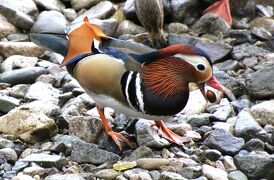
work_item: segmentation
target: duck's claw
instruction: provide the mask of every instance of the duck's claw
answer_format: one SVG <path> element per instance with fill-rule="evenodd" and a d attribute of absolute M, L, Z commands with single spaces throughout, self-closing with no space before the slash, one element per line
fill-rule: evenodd
<path fill-rule="evenodd" d="M 122 149 L 122 148 L 121 144 L 118 139 L 118 138 L 125 142 L 128 146 L 132 148 L 132 146 L 128 139 L 127 139 L 122 135 L 119 133 L 113 131 L 109 125 L 107 120 L 104 114 L 104 108 L 101 108 L 101 107 L 97 105 L 98 106 L 96 106 L 100 117 L 103 123 L 105 129 L 105 133 L 110 136 L 111 136 L 111 137 L 114 141 L 117 146 L 118 146 L 121 151 Z"/>
<path fill-rule="evenodd" d="M 212 12 L 213 13 L 217 16 L 222 17 L 230 26 L 232 23 L 232 19 L 230 9 L 229 0 L 223 0 L 216 2 L 205 10 L 204 9 L 204 13 Z"/>
<path fill-rule="evenodd" d="M 118 138 L 125 142 L 128 146 L 132 148 L 132 146 L 128 139 L 126 139 L 123 135 L 112 130 L 110 130 L 105 133 L 110 136 L 118 147 L 119 147 L 120 150 L 122 150 L 122 148 L 121 144 L 118 139 Z"/>
<path fill-rule="evenodd" d="M 164 124 L 162 120 L 154 120 L 155 124 L 159 129 L 159 131 L 158 131 L 160 135 L 169 140 L 172 142 L 173 142 L 179 145 L 182 145 L 183 143 L 190 142 L 192 139 L 188 137 L 184 137 L 177 134 L 168 129 L 166 125 Z"/>

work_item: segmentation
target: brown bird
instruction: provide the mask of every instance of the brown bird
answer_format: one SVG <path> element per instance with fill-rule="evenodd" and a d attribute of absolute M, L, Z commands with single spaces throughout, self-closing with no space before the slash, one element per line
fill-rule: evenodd
<path fill-rule="evenodd" d="M 163 29 L 164 13 L 163 7 L 162 0 L 135 0 L 134 2 L 137 16 L 139 20 L 143 26 L 149 33 L 152 44 L 153 47 L 157 49 L 161 48 L 166 46 L 167 44 L 166 38 L 165 38 Z"/>

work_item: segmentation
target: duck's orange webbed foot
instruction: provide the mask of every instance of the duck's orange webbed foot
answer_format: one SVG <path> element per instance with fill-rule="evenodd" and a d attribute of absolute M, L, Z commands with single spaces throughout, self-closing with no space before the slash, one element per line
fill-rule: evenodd
<path fill-rule="evenodd" d="M 122 149 L 122 147 L 120 142 L 119 142 L 118 138 L 125 142 L 128 146 L 132 148 L 132 146 L 128 139 L 127 139 L 122 135 L 121 134 L 114 131 L 113 131 L 109 125 L 107 120 L 104 114 L 104 108 L 102 108 L 97 105 L 98 106 L 96 106 L 100 117 L 103 123 L 105 129 L 105 133 L 111 137 L 115 143 L 119 148 L 121 151 Z"/>
<path fill-rule="evenodd" d="M 184 137 L 177 134 L 168 129 L 167 127 L 162 120 L 154 120 L 155 124 L 159 129 L 159 131 L 157 131 L 161 134 L 160 135 L 169 140 L 172 142 L 177 143 L 175 144 L 181 145 L 186 142 L 190 142 L 192 139 L 188 137 Z"/>
<path fill-rule="evenodd" d="M 205 10 L 204 9 L 204 13 L 212 12 L 213 13 L 217 16 L 222 17 L 230 26 L 232 23 L 232 19 L 230 9 L 229 0 L 221 0 L 217 2 L 216 2 Z"/>

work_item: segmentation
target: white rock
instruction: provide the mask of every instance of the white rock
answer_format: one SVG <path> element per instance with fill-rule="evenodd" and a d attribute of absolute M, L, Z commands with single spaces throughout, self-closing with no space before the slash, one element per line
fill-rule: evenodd
<path fill-rule="evenodd" d="M 274 125 L 274 120 L 273 122 L 274 116 L 274 100 L 269 100 L 271 101 L 266 101 L 255 105 L 252 107 L 251 107 L 250 111 L 253 116 L 260 125 L 265 126 L 267 124 L 269 124 Z"/>
<path fill-rule="evenodd" d="M 228 176 L 227 172 L 221 169 L 215 168 L 211 166 L 204 164 L 206 165 L 202 165 L 202 174 L 208 178 L 208 179 L 219 180 L 228 180 Z"/>

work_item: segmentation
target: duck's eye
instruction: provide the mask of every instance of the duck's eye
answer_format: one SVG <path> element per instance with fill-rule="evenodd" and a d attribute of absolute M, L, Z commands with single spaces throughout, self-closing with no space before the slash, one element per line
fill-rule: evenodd
<path fill-rule="evenodd" d="M 198 64 L 197 67 L 198 70 L 203 71 L 205 70 L 205 66 L 202 64 Z"/>

